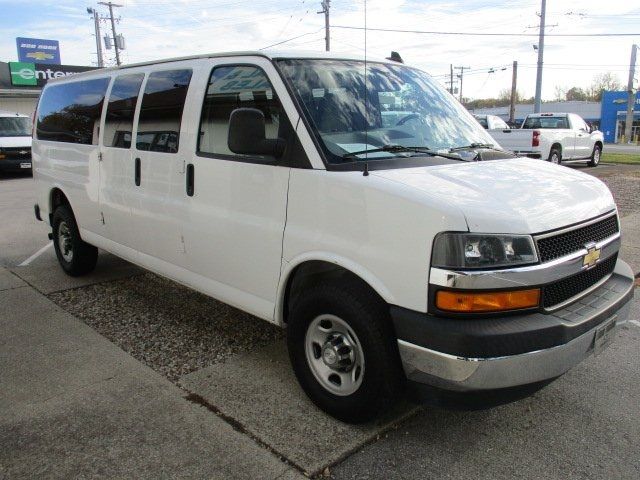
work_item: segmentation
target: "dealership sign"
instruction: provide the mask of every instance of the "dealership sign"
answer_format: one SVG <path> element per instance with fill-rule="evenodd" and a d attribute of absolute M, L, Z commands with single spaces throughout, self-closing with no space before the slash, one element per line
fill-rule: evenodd
<path fill-rule="evenodd" d="M 21 62 L 28 62 L 46 64 L 54 64 L 58 65 L 61 63 L 59 43 L 57 40 L 37 39 L 32 38 L 16 37 L 16 43 L 18 54 L 18 60 Z"/>
<path fill-rule="evenodd" d="M 23 62 L 9 62 L 9 67 L 11 79 L 11 84 L 15 86 L 34 86 L 41 87 L 45 85 L 47 81 L 55 78 L 59 78 L 94 69 L 93 67 L 56 65 L 50 65 L 37 63 Z"/>

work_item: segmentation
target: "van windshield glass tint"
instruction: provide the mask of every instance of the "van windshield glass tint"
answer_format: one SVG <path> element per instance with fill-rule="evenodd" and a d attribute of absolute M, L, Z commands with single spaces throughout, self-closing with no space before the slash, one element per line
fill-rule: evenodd
<path fill-rule="evenodd" d="M 45 88 L 38 107 L 37 138 L 43 140 L 83 144 L 97 144 L 101 112 L 107 87 L 109 82 L 109 78 L 100 78 L 96 79 L 57 84 Z"/>
<path fill-rule="evenodd" d="M 150 73 L 146 85 L 140 111 L 137 133 L 136 149 L 170 153 L 177 153 L 182 113 L 192 73 L 192 70 L 171 70 Z"/>
<path fill-rule="evenodd" d="M 109 98 L 105 122 L 104 145 L 119 148 L 130 148 L 131 144 L 131 135 L 135 110 L 139 93 L 140 87 L 144 78 L 144 74 L 136 74 L 134 75 L 127 75 L 118 77 L 114 82 Z"/>
<path fill-rule="evenodd" d="M 0 117 L 0 137 L 29 136 L 31 136 L 31 120 L 26 117 Z"/>
<path fill-rule="evenodd" d="M 377 63 L 368 63 L 365 70 L 365 63 L 360 61 L 299 59 L 277 61 L 285 79 L 289 82 L 321 144 L 330 163 L 352 162 L 356 160 L 402 157 L 420 154 L 400 151 L 381 151 L 366 154 L 348 155 L 353 152 L 376 149 L 391 145 L 410 147 L 425 147 L 432 151 L 448 151 L 453 148 L 474 144 L 496 144 L 493 140 L 470 114 L 442 87 L 426 73 L 406 66 Z"/>

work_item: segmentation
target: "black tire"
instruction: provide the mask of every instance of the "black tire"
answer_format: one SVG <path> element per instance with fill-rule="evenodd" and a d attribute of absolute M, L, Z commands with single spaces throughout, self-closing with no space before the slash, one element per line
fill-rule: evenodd
<path fill-rule="evenodd" d="M 357 281 L 341 282 L 319 283 L 310 288 L 306 288 L 293 305 L 287 330 L 288 351 L 295 375 L 306 394 L 320 409 L 346 423 L 361 423 L 371 420 L 389 408 L 403 389 L 405 378 L 401 365 L 396 338 L 389 316 L 387 305 L 364 285 Z M 316 377 L 306 354 L 307 331 L 321 315 L 330 315 L 338 317 L 352 329 L 359 342 L 364 359 L 362 376 L 357 390 L 347 395 L 337 395 L 328 390 Z M 325 361 L 322 354 L 317 361 Z"/>
<path fill-rule="evenodd" d="M 591 159 L 588 163 L 588 166 L 593 167 L 597 166 L 599 164 L 602 151 L 602 147 L 599 145 L 595 145 L 592 154 Z"/>
<path fill-rule="evenodd" d="M 88 273 L 94 270 L 97 262 L 98 252 L 97 248 L 85 242 L 81 239 L 75 218 L 70 208 L 65 205 L 57 207 L 54 212 L 52 221 L 53 225 L 53 240 L 55 252 L 59 262 L 65 273 L 71 276 L 80 276 Z"/>
<path fill-rule="evenodd" d="M 548 162 L 560 165 L 562 161 L 562 157 L 561 152 L 558 148 L 552 148 L 549 155 Z"/>

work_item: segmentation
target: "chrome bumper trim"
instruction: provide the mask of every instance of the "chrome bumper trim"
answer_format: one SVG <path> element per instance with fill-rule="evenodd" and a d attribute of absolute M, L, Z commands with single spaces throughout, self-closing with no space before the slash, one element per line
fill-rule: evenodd
<path fill-rule="evenodd" d="M 461 289 L 492 289 L 515 288 L 542 285 L 560 280 L 585 270 L 583 263 L 583 257 L 589 252 L 584 248 L 571 254 L 545 263 L 528 266 L 502 270 L 458 271 L 432 267 L 430 271 L 429 283 L 437 286 Z M 620 250 L 621 245 L 620 232 L 596 243 L 596 248 L 601 249 L 600 262 L 610 257 Z"/>
<path fill-rule="evenodd" d="M 431 385 L 449 390 L 464 391 L 490 390 L 525 385 L 555 378 L 563 374 L 593 353 L 596 331 L 603 325 L 613 320 L 618 325 L 624 322 L 629 314 L 631 302 L 627 302 L 621 309 L 597 327 L 563 345 L 512 356 L 484 358 L 466 358 L 435 351 L 398 339 L 399 350 L 406 376 L 410 380 Z"/>

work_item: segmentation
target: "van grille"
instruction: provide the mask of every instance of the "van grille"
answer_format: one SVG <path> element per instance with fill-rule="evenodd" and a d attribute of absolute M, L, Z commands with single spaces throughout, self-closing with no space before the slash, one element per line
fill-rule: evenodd
<path fill-rule="evenodd" d="M 616 214 L 595 223 L 553 236 L 537 239 L 537 243 L 541 262 L 547 262 L 570 254 L 585 248 L 586 243 L 602 241 L 620 231 Z"/>
<path fill-rule="evenodd" d="M 3 146 L 1 149 L 3 154 L 9 159 L 31 159 L 31 147 L 12 147 L 8 148 Z"/>
<path fill-rule="evenodd" d="M 543 298 L 542 303 L 544 308 L 550 308 L 563 302 L 579 294 L 594 285 L 605 277 L 613 272 L 617 259 L 617 253 L 601 262 L 591 269 L 583 271 L 575 275 L 563 279 L 548 285 L 543 288 Z"/>

